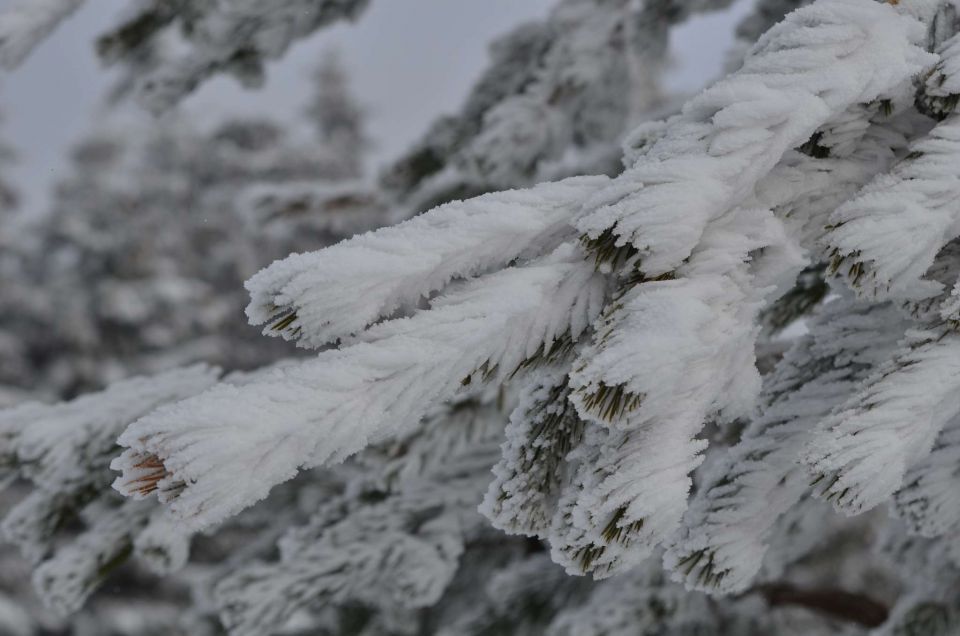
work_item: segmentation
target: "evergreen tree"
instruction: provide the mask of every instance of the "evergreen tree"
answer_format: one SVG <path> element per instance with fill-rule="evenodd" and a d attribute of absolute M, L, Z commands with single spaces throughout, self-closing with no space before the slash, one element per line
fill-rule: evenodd
<path fill-rule="evenodd" d="M 19 266 L 29 285 L 29 305 L 1 321 L 19 349 L 3 362 L 0 382 L 26 387 L 37 386 L 68 397 L 134 373 L 157 371 L 201 360 L 231 369 L 252 369 L 281 357 L 283 350 L 260 337 L 243 321 L 243 282 L 266 261 L 300 250 L 316 248 L 377 224 L 378 209 L 363 199 L 348 200 L 360 177 L 362 147 L 345 144 L 299 144 L 276 123 L 263 119 L 235 119 L 208 131 L 195 131 L 183 117 L 169 117 L 155 124 L 120 122 L 104 125 L 74 150 L 72 174 L 58 184 L 50 213 L 33 224 L 30 250 L 20 250 Z M 306 183 L 313 197 L 310 208 L 294 206 Z M 352 108 L 349 93 L 341 86 L 341 109 L 346 113 Z"/>
<path fill-rule="evenodd" d="M 352 167 L 357 174 L 362 173 L 362 167 L 359 163 L 364 158 L 362 152 L 369 144 L 364 127 L 364 112 L 357 105 L 349 89 L 348 80 L 339 57 L 335 50 L 326 53 L 313 74 L 313 79 L 315 86 L 312 100 L 305 111 L 310 123 L 314 126 L 318 139 L 321 144 L 359 164 Z"/>
<path fill-rule="evenodd" d="M 22 245 L 17 236 L 21 220 L 18 214 L 19 195 L 5 173 L 15 161 L 14 149 L 4 141 L 0 141 L 0 223 L 6 230 L 0 234 L 0 288 L 3 292 L 0 302 L 0 309 L 6 314 L 28 297 L 28 286 L 24 285 L 19 256 Z M 0 363 L 0 368 L 9 369 L 0 375 L 0 408 L 13 402 L 19 392 L 5 380 L 10 376 L 25 373 L 27 370 L 17 364 L 22 358 L 21 343 L 14 333 L 0 330 L 0 358 L 6 362 Z"/>
<path fill-rule="evenodd" d="M 620 142 L 633 125 L 666 109 L 675 98 L 662 89 L 660 75 L 666 66 L 669 28 L 700 12 L 726 8 L 730 2 L 599 0 L 561 0 L 544 21 L 525 24 L 492 43 L 491 63 L 472 89 L 459 113 L 438 119 L 406 155 L 396 160 L 383 176 L 382 185 L 395 202 L 397 218 L 404 218 L 448 201 L 512 187 L 528 186 L 541 181 L 579 174 L 615 174 L 622 169 Z"/>
<path fill-rule="evenodd" d="M 625 137 L 622 171 L 606 159 L 619 132 L 663 102 L 653 82 L 662 66 L 666 35 L 655 29 L 706 8 L 699 3 L 564 0 L 544 23 L 521 28 L 495 46 L 494 63 L 457 117 L 444 120 L 382 182 L 397 219 L 431 208 L 401 223 L 277 261 L 248 279 L 250 322 L 317 354 L 241 376 L 195 367 L 123 383 L 62 405 L 23 405 L 0 416 L 0 467 L 33 487 L 3 521 L 4 530 L 36 564 L 34 581 L 47 603 L 65 612 L 76 609 L 119 556 L 133 555 L 192 588 L 180 630 L 221 623 L 231 634 L 296 633 L 367 634 L 952 634 L 958 629 L 956 452 L 960 206 L 956 112 L 960 87 L 960 25 L 952 5 L 938 0 L 817 0 L 764 29 L 797 3 L 763 1 L 737 31 L 743 39 L 758 35 L 738 68 L 663 119 L 641 124 Z M 777 331 L 810 311 L 805 333 L 771 364 L 758 364 Z M 78 516 L 83 529 L 62 540 L 64 508 Z M 228 554 L 210 565 L 199 556 L 218 546 Z M 191 541 L 202 568 L 187 565 Z"/>
<path fill-rule="evenodd" d="M 267 4 L 253 0 L 219 0 L 194 2 L 187 0 L 150 0 L 127 3 L 125 15 L 117 25 L 97 40 L 97 51 L 104 63 L 129 66 L 137 77 L 124 85 L 134 91 L 145 106 L 156 111 L 167 110 L 209 78 L 220 73 L 230 73 L 245 85 L 254 86 L 262 82 L 264 62 L 283 56 L 292 43 L 341 20 L 354 20 L 363 13 L 370 0 L 276 0 Z M 15 68 L 64 20 L 84 4 L 86 0 L 20 0 L 0 15 L 0 67 Z M 169 46 L 175 40 L 179 46 Z"/>

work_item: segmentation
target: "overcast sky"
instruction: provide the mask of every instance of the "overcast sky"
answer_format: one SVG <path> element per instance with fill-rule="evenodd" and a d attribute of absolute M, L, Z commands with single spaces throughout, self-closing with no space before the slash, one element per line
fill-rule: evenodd
<path fill-rule="evenodd" d="M 188 113 L 204 122 L 234 113 L 266 114 L 279 119 L 295 118 L 309 93 L 310 86 L 303 81 L 322 52 L 335 46 L 350 72 L 354 91 L 370 112 L 369 132 L 377 145 L 374 164 L 381 164 L 414 142 L 436 115 L 455 110 L 487 62 L 487 45 L 492 39 L 524 21 L 543 16 L 556 0 L 375 0 L 357 24 L 334 27 L 295 45 L 283 60 L 270 64 L 266 86 L 255 91 L 245 90 L 225 76 L 209 82 L 183 104 Z M 127 4 L 109 0 L 88 0 L 87 5 L 60 27 L 17 71 L 0 78 L 0 105 L 4 118 L 2 134 L 16 146 L 20 161 L 12 177 L 27 199 L 27 208 L 43 208 L 50 186 L 66 168 L 65 151 L 82 136 L 97 112 L 108 78 L 94 57 L 92 40 L 115 22 L 118 10 Z M 720 72 L 724 53 L 731 44 L 734 20 L 746 10 L 748 0 L 740 0 L 730 12 L 699 17 L 674 32 L 672 46 L 678 64 L 668 83 L 671 87 L 691 91 Z M 1 10 L 15 0 L 0 0 Z"/>

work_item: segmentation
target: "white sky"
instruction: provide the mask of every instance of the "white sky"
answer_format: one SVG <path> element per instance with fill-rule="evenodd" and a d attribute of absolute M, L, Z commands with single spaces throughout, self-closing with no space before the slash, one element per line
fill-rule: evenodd
<path fill-rule="evenodd" d="M 368 108 L 370 133 L 376 144 L 374 166 L 380 165 L 415 141 L 437 115 L 456 110 L 472 84 L 486 64 L 488 42 L 521 22 L 543 16 L 556 0 L 375 0 L 357 23 L 331 28 L 293 46 L 285 58 L 269 66 L 266 86 L 254 92 L 243 89 L 227 77 L 211 81 L 184 103 L 188 112 L 204 121 L 235 113 L 264 114 L 280 119 L 296 118 L 310 90 L 309 84 L 303 81 L 322 52 L 336 46 L 351 75 L 354 92 Z M 2 135 L 16 146 L 20 160 L 11 179 L 25 196 L 27 209 L 43 209 L 51 186 L 66 168 L 65 151 L 80 138 L 96 114 L 109 79 L 98 63 L 93 51 L 93 39 L 116 21 L 118 11 L 128 3 L 113 0 L 88 0 L 87 5 L 60 27 L 17 71 L 0 78 L 0 112 L 4 116 Z M 736 19 L 747 10 L 749 0 L 740 0 L 730 12 L 699 17 L 674 31 L 672 44 L 677 65 L 667 84 L 672 88 L 691 91 L 720 73 Z M 1 11 L 15 0 L 0 0 Z"/>

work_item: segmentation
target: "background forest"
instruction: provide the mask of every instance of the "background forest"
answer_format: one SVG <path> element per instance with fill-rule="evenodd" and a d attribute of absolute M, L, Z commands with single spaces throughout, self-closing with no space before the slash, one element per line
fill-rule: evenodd
<path fill-rule="evenodd" d="M 508 634 L 681 636 L 799 634 L 934 636 L 960 633 L 960 453 L 960 291 L 960 126 L 960 23 L 954 3 L 935 0 L 555 0 L 519 5 L 458 0 L 435 12 L 386 0 L 219 0 L 187 1 L 7 0 L 0 2 L 0 139 L 0 473 L 0 636 Z M 409 57 L 425 68 L 400 75 L 372 60 L 389 28 L 409 30 Z M 71 41 L 79 39 L 101 67 L 82 77 L 56 77 Z M 451 4 L 477 25 L 452 24 Z"/>

